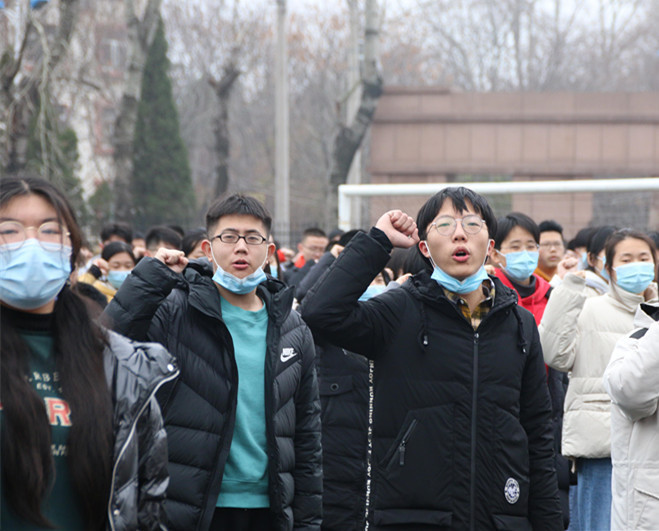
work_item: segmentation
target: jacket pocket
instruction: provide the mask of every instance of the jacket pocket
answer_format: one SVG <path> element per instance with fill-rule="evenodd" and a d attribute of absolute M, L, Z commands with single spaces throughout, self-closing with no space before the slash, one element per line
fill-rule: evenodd
<path fill-rule="evenodd" d="M 655 529 L 659 520 L 659 470 L 654 470 L 638 469 L 634 477 L 633 510 L 634 520 L 629 527 L 633 529 Z"/>
<path fill-rule="evenodd" d="M 450 527 L 452 520 L 452 514 L 449 512 L 418 509 L 388 509 L 374 511 L 373 523 L 378 526 L 419 524 L 446 527 Z"/>
<path fill-rule="evenodd" d="M 421 510 L 450 512 L 452 499 L 449 491 L 453 476 L 454 418 L 454 404 L 414 410 L 408 412 L 393 442 L 384 453 L 379 455 L 376 447 L 374 473 L 375 482 L 372 508 L 387 510 L 403 507 L 414 507 Z"/>
<path fill-rule="evenodd" d="M 530 521 L 525 516 L 513 516 L 509 515 L 493 514 L 492 516 L 495 529 L 499 531 L 532 531 L 532 527 Z"/>

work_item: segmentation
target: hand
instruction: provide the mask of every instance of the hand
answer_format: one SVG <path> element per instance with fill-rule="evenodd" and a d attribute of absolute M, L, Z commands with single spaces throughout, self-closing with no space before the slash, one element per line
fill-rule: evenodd
<path fill-rule="evenodd" d="M 93 261 L 93 265 L 95 265 L 101 272 L 103 277 L 107 277 L 109 270 L 109 265 L 107 261 L 101 258 L 97 258 L 97 259 Z"/>
<path fill-rule="evenodd" d="M 406 273 L 406 274 L 399 276 L 394 282 L 398 283 L 400 285 L 404 284 L 412 275 L 412 273 Z"/>
<path fill-rule="evenodd" d="M 339 254 L 343 251 L 344 247 L 338 244 L 335 244 L 330 250 L 330 252 L 334 258 L 338 258 Z"/>
<path fill-rule="evenodd" d="M 496 273 L 497 267 L 491 264 L 487 264 L 483 266 L 485 270 L 488 275 L 492 275 L 492 276 L 496 275 Z"/>
<path fill-rule="evenodd" d="M 418 230 L 415 222 L 410 216 L 399 210 L 392 210 L 382 215 L 376 223 L 375 227 L 383 231 L 387 236 L 394 247 L 405 248 L 409 248 L 417 244 L 419 240 L 418 235 Z"/>
<path fill-rule="evenodd" d="M 659 296 L 658 288 L 656 283 L 652 282 L 644 292 L 643 294 L 645 302 L 649 301 L 656 300 Z"/>
<path fill-rule="evenodd" d="M 136 246 L 134 247 L 133 248 L 133 254 L 136 260 L 138 260 L 142 258 L 146 255 L 146 248 L 141 246 Z"/>
<path fill-rule="evenodd" d="M 188 263 L 188 260 L 182 251 L 163 248 L 160 248 L 157 252 L 154 258 L 160 261 L 170 268 L 173 271 L 177 273 L 182 273 Z"/>
<path fill-rule="evenodd" d="M 578 267 L 580 260 L 577 258 L 568 254 L 566 254 L 562 259 L 557 266 L 557 274 L 562 280 L 567 273 L 575 273 L 579 272 Z M 585 278 L 585 272 L 584 275 L 582 278 Z"/>

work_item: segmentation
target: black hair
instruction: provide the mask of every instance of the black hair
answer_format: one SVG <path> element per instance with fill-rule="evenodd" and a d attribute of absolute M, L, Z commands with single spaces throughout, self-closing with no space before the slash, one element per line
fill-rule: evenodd
<path fill-rule="evenodd" d="M 343 233 L 339 239 L 337 243 L 342 246 L 345 247 L 355 236 L 361 232 L 365 232 L 364 231 L 363 229 L 352 229 L 348 231 Z"/>
<path fill-rule="evenodd" d="M 85 302 L 66 284 L 56 297 L 52 319 L 55 363 L 60 377 L 62 395 L 75 417 L 69 436 L 67 461 L 75 490 L 81 501 L 86 529 L 104 529 L 111 481 L 113 434 L 113 413 L 111 397 L 105 375 L 103 353 L 108 340 L 103 331 L 90 317 Z M 41 512 L 42 502 L 53 484 L 53 460 L 51 448 L 51 430 L 43 401 L 27 378 L 30 350 L 10 315 L 15 314 L 31 317 L 29 313 L 2 310 L 0 314 L 0 356 L 2 369 L 0 373 L 0 400 L 3 410 L 3 428 L 1 432 L 1 465 L 4 496 L 17 515 L 39 527 L 53 527 Z M 71 265 L 75 264 L 82 240 L 75 216 L 64 194 L 47 181 L 30 175 L 3 179 L 0 188 L 0 209 L 16 197 L 36 195 L 47 201 L 55 210 L 59 221 L 68 228 L 72 245 Z"/>
<path fill-rule="evenodd" d="M 435 218 L 446 200 L 450 200 L 457 211 L 464 212 L 468 210 L 467 202 L 470 203 L 474 211 L 484 219 L 487 227 L 488 233 L 491 238 L 496 233 L 497 227 L 497 220 L 491 207 L 485 197 L 465 187 L 448 187 L 443 189 L 427 200 L 425 204 L 421 207 L 418 213 L 416 222 L 421 240 L 425 240 L 427 236 L 427 231 L 430 224 Z"/>
<path fill-rule="evenodd" d="M 108 243 L 102 250 L 101 255 L 101 259 L 108 261 L 115 255 L 123 252 L 128 253 L 135 265 L 136 261 L 133 251 L 132 246 L 123 242 L 117 241 Z"/>
<path fill-rule="evenodd" d="M 389 261 L 387 263 L 386 267 L 390 269 L 394 275 L 394 279 L 398 278 L 401 275 L 406 273 L 405 268 L 405 262 L 408 253 L 410 249 L 415 250 L 412 248 L 405 249 L 401 248 L 394 248 L 391 253 Z"/>
<path fill-rule="evenodd" d="M 100 235 L 102 242 L 108 241 L 111 236 L 117 236 L 123 239 L 127 243 L 131 244 L 133 237 L 133 231 L 130 225 L 126 223 L 122 222 L 115 222 L 106 224 L 102 227 Z"/>
<path fill-rule="evenodd" d="M 181 249 L 181 236 L 174 230 L 166 226 L 161 225 L 152 227 L 148 230 L 145 238 L 146 248 L 153 251 L 162 241 L 170 245 L 176 249 Z"/>
<path fill-rule="evenodd" d="M 185 234 L 182 240 L 182 244 L 181 249 L 187 258 L 192 253 L 199 243 L 207 237 L 206 229 L 201 228 L 197 228 L 189 231 Z"/>
<path fill-rule="evenodd" d="M 170 224 L 166 226 L 171 229 L 175 232 L 182 238 L 183 238 L 185 234 L 185 230 L 180 226 L 175 224 Z"/>
<path fill-rule="evenodd" d="M 610 235 L 618 230 L 618 228 L 614 226 L 602 226 L 598 227 L 594 227 L 586 246 L 587 253 L 595 258 L 598 256 L 605 247 L 606 242 Z"/>
<path fill-rule="evenodd" d="M 247 215 L 252 216 L 260 220 L 263 224 L 267 232 L 266 237 L 271 232 L 272 224 L 272 217 L 263 204 L 255 198 L 241 194 L 234 194 L 224 199 L 218 198 L 208 209 L 206 213 L 206 229 L 209 236 L 221 217 L 231 215 Z"/>
<path fill-rule="evenodd" d="M 650 231 L 652 232 L 648 232 L 648 236 L 652 239 L 655 244 L 656 247 L 659 248 L 659 231 Z"/>
<path fill-rule="evenodd" d="M 310 236 L 315 237 L 322 237 L 327 238 L 327 236 L 325 232 L 321 229 L 317 227 L 311 227 L 304 230 L 302 236 L 302 240 L 306 239 L 305 238 Z"/>
<path fill-rule="evenodd" d="M 537 224 L 528 215 L 518 212 L 513 212 L 502 217 L 497 220 L 498 227 L 495 238 L 495 248 L 500 249 L 501 244 L 508 236 L 513 229 L 518 226 L 530 233 L 538 245 L 539 241 L 539 229 Z"/>
<path fill-rule="evenodd" d="M 561 234 L 561 238 L 563 235 L 563 227 L 559 223 L 554 220 L 543 220 L 538 225 L 539 234 L 546 232 L 557 232 Z"/>
<path fill-rule="evenodd" d="M 568 243 L 568 247 L 570 250 L 574 250 L 578 247 L 587 247 L 590 238 L 597 228 L 595 227 L 587 227 L 579 230 L 573 239 Z"/>
<path fill-rule="evenodd" d="M 336 228 L 329 232 L 328 238 L 331 240 L 335 240 L 339 238 L 345 231 L 339 228 Z"/>
<path fill-rule="evenodd" d="M 653 240 L 645 233 L 632 229 L 627 228 L 615 231 L 607 239 L 605 247 L 605 254 L 606 262 L 605 267 L 610 275 L 613 271 L 613 263 L 617 245 L 622 241 L 630 238 L 640 240 L 646 243 L 649 247 L 653 261 L 656 267 L 656 247 Z"/>

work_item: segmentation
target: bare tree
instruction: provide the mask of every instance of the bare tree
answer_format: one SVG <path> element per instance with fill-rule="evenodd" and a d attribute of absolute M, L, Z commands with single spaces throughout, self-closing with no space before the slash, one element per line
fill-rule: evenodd
<path fill-rule="evenodd" d="M 345 183 L 355 154 L 359 148 L 373 120 L 378 101 L 382 91 L 383 81 L 378 69 L 377 43 L 379 30 L 376 0 L 366 0 L 364 34 L 364 57 L 361 70 L 361 85 L 362 91 L 360 104 L 356 114 L 349 123 L 339 124 L 339 129 L 333 141 L 331 165 L 329 172 L 329 216 L 333 219 L 337 219 L 338 211 L 338 186 Z"/>
<path fill-rule="evenodd" d="M 45 102 L 50 102 L 50 87 L 55 70 L 66 53 L 74 26 L 79 0 L 60 0 L 54 23 L 45 25 L 45 16 L 50 6 L 35 12 L 29 8 L 29 2 L 16 0 L 0 11 L 0 27 L 4 26 L 3 35 L 0 39 L 0 123 L 2 124 L 0 134 L 0 166 L 7 174 L 19 171 L 25 167 L 27 160 L 28 138 L 29 127 L 38 108 L 45 109 Z"/>
<path fill-rule="evenodd" d="M 136 0 L 124 0 L 128 30 L 129 56 L 124 88 L 116 118 L 112 141 L 114 150 L 113 157 L 115 168 L 114 186 L 115 214 L 118 219 L 131 220 L 133 213 L 133 207 L 130 189 L 130 183 L 132 172 L 133 141 L 142 81 L 142 74 L 146 60 L 148 50 L 153 40 L 158 24 L 161 0 L 148 0 L 140 17 L 137 10 Z"/>

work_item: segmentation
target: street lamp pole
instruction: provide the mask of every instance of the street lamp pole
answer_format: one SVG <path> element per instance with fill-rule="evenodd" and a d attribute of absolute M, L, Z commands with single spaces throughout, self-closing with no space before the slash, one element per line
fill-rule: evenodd
<path fill-rule="evenodd" d="M 276 82 L 275 133 L 276 149 L 275 162 L 275 213 L 274 218 L 275 234 L 278 240 L 284 245 L 290 245 L 291 234 L 290 229 L 289 164 L 289 120 L 288 77 L 287 14 L 286 0 L 277 0 L 277 38 L 276 61 Z"/>

